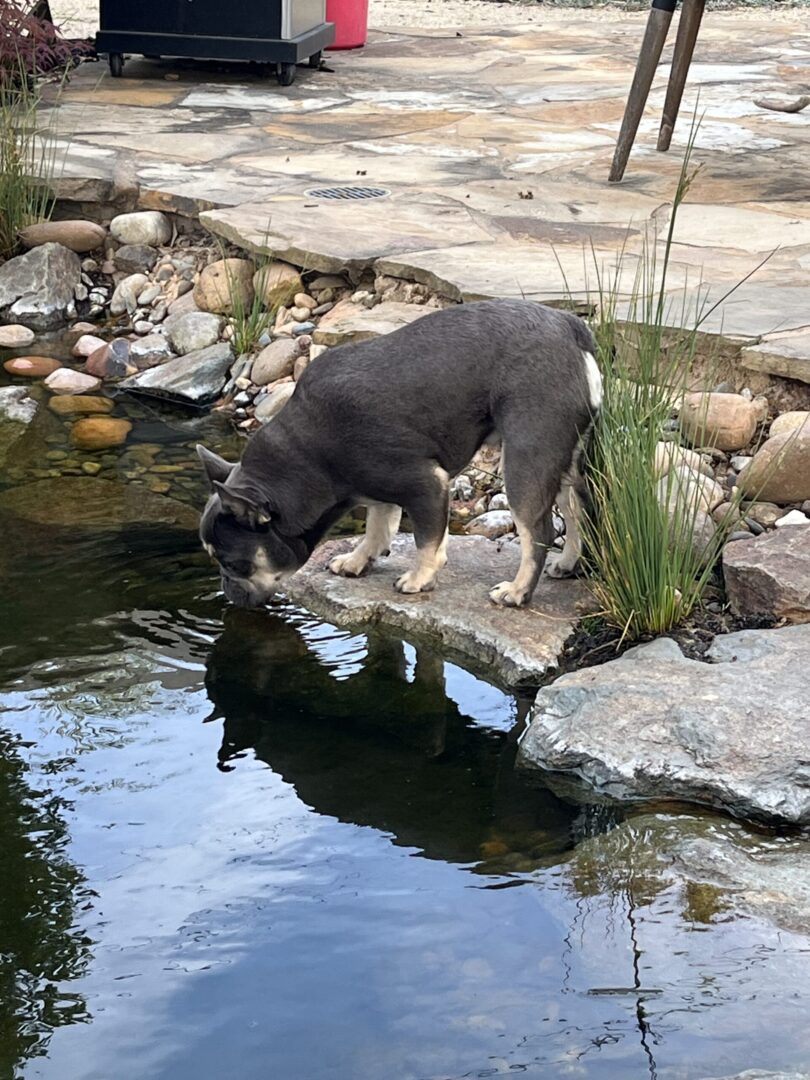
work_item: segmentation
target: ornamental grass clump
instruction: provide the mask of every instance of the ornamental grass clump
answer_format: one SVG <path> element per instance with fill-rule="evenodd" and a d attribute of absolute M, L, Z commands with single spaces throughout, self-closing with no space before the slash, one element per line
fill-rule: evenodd
<path fill-rule="evenodd" d="M 688 391 L 700 328 L 707 318 L 742 282 L 713 304 L 692 298 L 704 294 L 699 280 L 695 289 L 684 286 L 677 312 L 666 289 L 677 213 L 698 170 L 690 171 L 690 158 L 698 125 L 694 123 L 672 204 L 667 236 L 660 249 L 657 236 L 646 235 L 639 255 L 622 252 L 610 279 L 596 266 L 598 313 L 593 326 L 604 383 L 604 399 L 587 455 L 593 503 L 585 521 L 586 569 L 603 617 L 627 639 L 668 630 L 688 618 L 700 602 L 735 518 L 734 505 L 719 524 L 711 518 L 706 480 L 672 466 L 662 479 L 664 458 L 678 461 L 685 455 L 669 422 L 683 393 Z M 692 439 L 694 446 L 711 447 L 704 420 Z M 629 276 L 632 286 L 622 295 L 623 283 Z M 635 269 L 627 273 L 629 260 L 636 259 Z M 669 328 L 675 324 L 686 329 L 673 333 Z"/>

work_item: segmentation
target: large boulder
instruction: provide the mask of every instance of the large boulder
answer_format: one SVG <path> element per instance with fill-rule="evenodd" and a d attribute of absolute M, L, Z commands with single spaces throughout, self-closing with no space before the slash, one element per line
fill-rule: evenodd
<path fill-rule="evenodd" d="M 254 297 L 253 276 L 255 268 L 251 261 L 238 258 L 229 258 L 215 261 L 204 268 L 201 272 L 193 290 L 193 299 L 200 311 L 228 315 L 233 314 L 235 308 L 244 310 L 250 307 Z"/>
<path fill-rule="evenodd" d="M 810 526 L 805 524 L 788 525 L 741 544 L 730 544 L 723 551 L 723 569 L 728 600 L 735 614 L 743 616 L 769 616 L 795 623 L 810 623 Z"/>
<path fill-rule="evenodd" d="M 743 493 L 752 498 L 771 502 L 781 505 L 810 499 L 810 425 L 770 437 L 758 450 L 751 462 L 739 476 L 738 484 Z"/>
<path fill-rule="evenodd" d="M 63 326 L 74 303 L 74 288 L 81 283 L 81 263 L 76 253 L 57 243 L 46 243 L 10 260 L 0 266 L 0 321 L 17 323 L 38 331 L 54 330 Z"/>
<path fill-rule="evenodd" d="M 171 238 L 172 229 L 169 219 L 160 211 L 140 211 L 117 215 L 110 223 L 110 232 L 113 238 L 123 245 L 146 245 L 152 247 L 167 244 Z"/>
<path fill-rule="evenodd" d="M 57 243 L 77 253 L 85 253 L 99 248 L 104 242 L 107 233 L 104 227 L 93 222 L 82 220 L 65 220 L 38 223 L 22 228 L 19 232 L 19 237 L 25 248 L 33 248 L 48 243 Z"/>
<path fill-rule="evenodd" d="M 709 445 L 724 451 L 743 449 L 750 442 L 754 435 L 759 417 L 759 409 L 750 401 L 739 395 L 727 393 L 687 393 L 684 397 L 679 416 L 680 428 L 685 438 L 694 445 Z"/>
<path fill-rule="evenodd" d="M 120 384 L 122 388 L 145 394 L 167 398 L 190 405 L 199 406 L 207 404 L 216 399 L 223 389 L 233 357 L 233 352 L 229 343 L 223 342 L 176 358 L 126 379 Z"/>
<path fill-rule="evenodd" d="M 685 658 L 674 641 L 666 638 L 631 650 L 618 660 L 562 676 L 538 692 L 529 727 L 519 744 L 519 765 L 575 778 L 586 785 L 590 794 L 618 800 L 673 800 L 715 806 L 741 817 L 798 824 L 810 824 L 810 764 L 804 751 L 810 737 L 810 664 L 810 624 L 771 630 L 748 630 L 716 638 L 706 655 L 711 664 Z"/>

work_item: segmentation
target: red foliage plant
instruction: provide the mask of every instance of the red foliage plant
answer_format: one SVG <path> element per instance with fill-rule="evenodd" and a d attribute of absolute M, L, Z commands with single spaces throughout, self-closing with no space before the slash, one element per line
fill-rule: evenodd
<path fill-rule="evenodd" d="M 25 7 L 17 0 L 0 0 L 0 76 L 5 75 L 14 79 L 22 75 L 35 76 L 54 71 L 64 71 L 92 52 L 92 44 L 86 41 L 73 41 L 63 38 L 51 21 L 40 14 L 38 6 L 29 4 Z"/>

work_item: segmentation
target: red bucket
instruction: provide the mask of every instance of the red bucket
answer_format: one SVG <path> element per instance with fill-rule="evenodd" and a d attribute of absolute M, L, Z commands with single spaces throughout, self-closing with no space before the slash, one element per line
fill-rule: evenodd
<path fill-rule="evenodd" d="M 348 50 L 365 46 L 367 39 L 368 13 L 368 0 L 326 0 L 326 21 L 335 23 L 335 42 L 327 48 L 331 50 Z"/>

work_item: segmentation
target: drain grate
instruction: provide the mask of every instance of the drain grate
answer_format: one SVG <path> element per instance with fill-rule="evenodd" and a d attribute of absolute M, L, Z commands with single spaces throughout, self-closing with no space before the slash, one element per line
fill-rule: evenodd
<path fill-rule="evenodd" d="M 347 186 L 343 187 L 335 187 L 311 189 L 305 192 L 306 196 L 318 199 L 335 200 L 358 200 L 382 198 L 391 193 L 387 189 L 371 187 Z"/>

